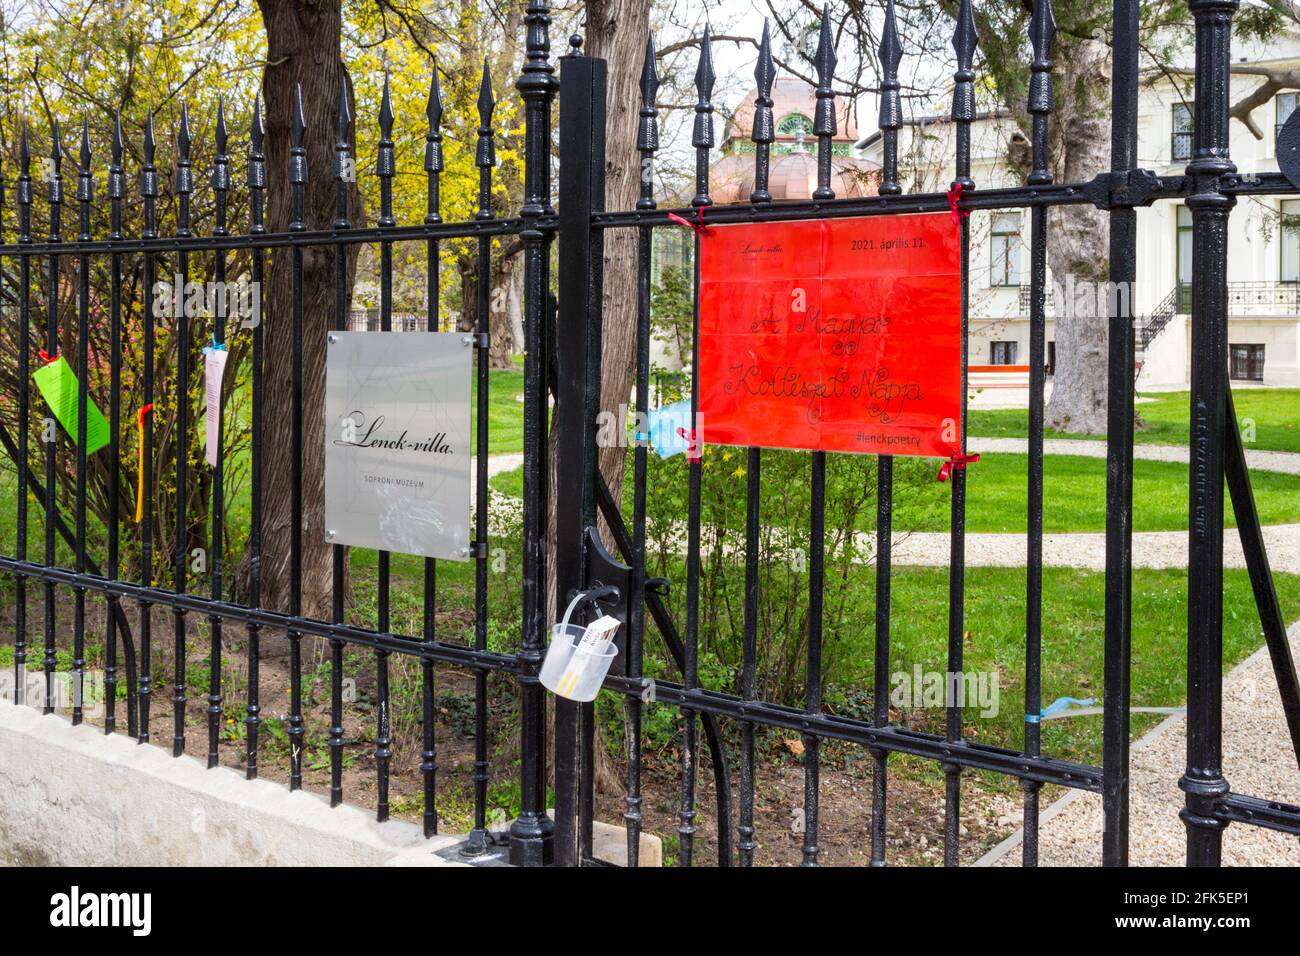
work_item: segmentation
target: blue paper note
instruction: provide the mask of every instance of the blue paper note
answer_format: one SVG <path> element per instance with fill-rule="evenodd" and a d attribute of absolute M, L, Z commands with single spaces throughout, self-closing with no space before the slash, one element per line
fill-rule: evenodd
<path fill-rule="evenodd" d="M 691 403 L 688 398 L 657 409 L 651 409 L 648 414 L 650 444 L 661 458 L 668 458 L 686 452 L 691 444 L 677 429 L 691 430 Z"/>

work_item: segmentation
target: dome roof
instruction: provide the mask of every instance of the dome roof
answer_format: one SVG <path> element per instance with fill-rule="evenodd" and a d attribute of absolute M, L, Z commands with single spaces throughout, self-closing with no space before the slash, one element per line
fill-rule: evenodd
<path fill-rule="evenodd" d="M 803 80 L 789 76 L 779 76 L 772 87 L 773 116 L 777 129 L 776 141 L 781 142 L 795 141 L 798 137 L 794 132 L 783 133 L 780 128 L 783 121 L 792 115 L 804 116 L 810 121 L 815 116 L 816 102 L 815 89 Z M 731 140 L 749 140 L 753 129 L 754 114 L 757 103 L 757 89 L 752 89 L 737 107 L 725 130 L 722 145 L 724 151 Z M 858 137 L 858 130 L 852 116 L 851 101 L 837 97 L 834 101 L 836 120 L 836 135 L 831 138 L 833 142 L 855 142 Z M 811 136 L 811 122 L 806 135 Z"/>

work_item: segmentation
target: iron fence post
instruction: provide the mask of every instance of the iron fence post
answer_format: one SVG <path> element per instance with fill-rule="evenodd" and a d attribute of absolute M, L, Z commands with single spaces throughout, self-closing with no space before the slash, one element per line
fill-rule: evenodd
<path fill-rule="evenodd" d="M 1125 292 L 1110 295 L 1108 322 L 1106 583 L 1104 619 L 1103 814 L 1103 865 L 1124 866 L 1128 863 L 1129 723 L 1131 637 L 1131 566 L 1134 374 L 1135 352 L 1131 292 L 1136 275 L 1136 210 L 1130 206 L 1109 209 L 1109 277 L 1111 287 Z M 1111 173 L 1126 175 L 1137 166 L 1138 7 L 1137 0 L 1114 0 L 1113 21 Z"/>
<path fill-rule="evenodd" d="M 557 328 L 555 428 L 557 466 L 565 468 L 566 481 L 555 483 L 555 556 L 557 605 L 584 583 L 583 534 L 595 520 L 596 451 L 594 422 L 599 396 L 599 359 L 602 283 L 603 231 L 592 228 L 592 213 L 603 211 L 605 126 L 606 61 L 581 55 L 576 37 L 573 54 L 562 59 L 560 83 L 560 151 L 564 159 L 559 178 L 560 264 Z M 579 705 L 557 697 L 555 724 L 555 864 L 578 865 L 578 857 Z"/>
<path fill-rule="evenodd" d="M 552 215 L 550 174 L 551 108 L 557 84 L 549 59 L 548 8 L 542 0 L 531 0 L 525 19 L 528 28 L 526 62 L 516 86 L 525 104 L 525 196 L 521 214 L 524 223 L 520 234 L 524 245 L 525 355 L 524 378 L 524 478 L 522 633 L 519 676 L 521 705 L 521 813 L 510 827 L 510 861 L 519 866 L 541 866 L 553 861 L 554 826 L 546 813 L 546 740 L 545 697 L 538 678 L 546 637 L 546 610 L 547 426 L 548 395 L 547 382 L 548 341 L 545 333 L 549 279 L 549 236 L 538 227 L 539 217 Z"/>
<path fill-rule="evenodd" d="M 1196 31 L 1194 153 L 1186 169 L 1192 188 L 1186 202 L 1193 218 L 1193 260 L 1197 265 L 1193 278 L 1192 307 L 1188 607 L 1187 767 L 1179 783 L 1187 802 L 1180 815 L 1187 828 L 1187 865 L 1219 866 L 1224 821 L 1216 816 L 1216 803 L 1230 790 L 1222 774 L 1221 740 L 1223 571 L 1224 429 L 1236 425 L 1225 421 L 1227 374 L 1227 225 L 1236 198 L 1221 191 L 1221 178 L 1236 171 L 1229 155 L 1229 113 L 1231 24 L 1238 0 L 1189 0 Z"/>

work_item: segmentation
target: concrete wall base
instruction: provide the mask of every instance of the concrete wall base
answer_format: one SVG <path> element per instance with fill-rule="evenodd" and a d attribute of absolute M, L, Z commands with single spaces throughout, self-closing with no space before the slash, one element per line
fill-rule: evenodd
<path fill-rule="evenodd" d="M 402 821 L 376 822 L 370 811 L 346 804 L 331 809 L 324 796 L 303 791 L 290 792 L 283 783 L 248 779 L 229 767 L 212 768 L 190 756 L 175 757 L 157 746 L 140 745 L 123 734 L 105 735 L 99 727 L 74 726 L 65 718 L 0 699 L 0 865 L 407 866 L 503 865 L 506 854 L 504 846 L 473 860 L 460 859 L 457 852 L 464 835 L 443 835 L 425 840 L 419 825 Z M 625 829 L 597 822 L 593 830 L 597 857 L 619 865 L 626 862 Z M 641 866 L 660 866 L 662 851 L 658 837 L 641 836 Z"/>

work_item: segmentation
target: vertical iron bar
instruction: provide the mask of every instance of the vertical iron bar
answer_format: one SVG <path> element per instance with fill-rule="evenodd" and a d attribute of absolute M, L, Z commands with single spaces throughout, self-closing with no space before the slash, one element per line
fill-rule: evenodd
<path fill-rule="evenodd" d="M 524 20 L 527 27 L 525 64 L 516 86 L 525 106 L 525 177 L 520 238 L 524 245 L 524 422 L 522 631 L 520 661 L 521 804 L 519 817 L 510 826 L 510 860 L 517 865 L 537 866 L 552 862 L 554 825 L 546 813 L 546 737 L 545 698 L 537 677 L 546 633 L 546 559 L 548 418 L 547 359 L 547 300 L 549 293 L 549 237 L 536 227 L 540 216 L 552 214 L 550 173 L 551 153 L 551 108 L 557 84 L 549 58 L 549 10 L 544 0 L 530 0 Z"/>
<path fill-rule="evenodd" d="M 643 678 L 645 620 L 646 542 L 650 337 L 653 228 L 643 227 L 638 230 L 638 292 L 637 303 L 633 505 L 633 551 L 629 619 L 627 675 L 635 681 Z M 654 158 L 659 142 L 655 99 L 659 84 L 652 34 L 648 35 L 640 82 L 641 100 L 636 147 L 641 154 L 640 191 L 636 209 L 652 210 L 657 206 L 654 197 Z M 627 787 L 626 806 L 627 866 L 637 868 L 643 817 L 641 788 L 643 707 L 640 695 L 625 698 L 625 748 L 627 755 Z"/>
<path fill-rule="evenodd" d="M 53 426 L 53 412 L 47 407 L 48 414 L 42 433 L 45 450 L 45 492 L 44 563 L 51 568 L 56 564 L 55 535 L 57 515 L 56 481 L 58 432 Z M 44 713 L 49 714 L 55 711 L 56 621 L 56 591 L 53 581 L 45 581 L 44 588 L 44 659 L 45 690 Z M 57 120 L 53 127 L 47 198 L 50 206 L 49 243 L 60 243 L 60 220 L 62 197 L 61 169 L 62 151 Z M 57 252 L 48 256 L 45 359 L 52 363 L 58 356 L 59 265 Z"/>
<path fill-rule="evenodd" d="M 216 465 L 212 474 L 211 543 L 209 559 L 211 574 L 211 595 L 214 600 L 221 600 L 223 552 L 222 527 L 224 515 L 224 399 L 218 395 Z M 219 761 L 219 737 L 222 714 L 222 620 L 218 615 L 210 615 L 208 620 L 210 641 L 209 658 L 208 733 L 208 767 L 216 767 Z M 211 181 L 215 200 L 214 236 L 227 236 L 227 206 L 230 174 L 223 101 L 219 99 L 216 125 L 214 167 Z M 226 296 L 218 296 L 214 319 L 213 347 L 226 345 Z M 224 250 L 216 250 L 213 277 L 219 288 L 224 288 L 226 276 L 226 254 Z"/>
<path fill-rule="evenodd" d="M 110 255 L 110 381 L 108 509 L 108 533 L 107 578 L 117 581 L 120 573 L 119 551 L 121 492 L 121 451 L 120 438 L 121 416 L 121 253 L 115 252 Z M 116 711 L 118 615 L 121 611 L 119 597 L 110 593 L 107 597 L 107 626 L 105 644 L 105 732 L 110 734 L 116 731 Z M 110 241 L 122 240 L 122 200 L 125 194 L 125 179 L 122 166 L 123 146 L 120 111 L 114 115 L 114 128 L 108 180 L 108 192 L 110 200 Z"/>
<path fill-rule="evenodd" d="M 389 818 L 389 788 L 392 751 L 388 651 L 376 650 L 378 708 L 376 716 L 376 766 L 378 782 L 377 818 L 381 822 Z M 392 179 L 395 174 L 395 155 L 392 137 L 393 116 L 389 76 L 386 71 L 379 117 L 380 129 L 376 173 L 380 180 L 381 206 L 378 226 L 388 228 L 395 225 L 392 204 Z M 392 332 L 392 242 L 387 240 L 381 243 L 381 301 L 380 316 L 381 332 Z M 387 633 L 390 627 L 390 554 L 381 550 L 378 554 L 378 580 L 377 627 L 380 632 Z"/>
<path fill-rule="evenodd" d="M 963 669 L 966 479 L 965 468 L 954 468 L 951 477 L 952 490 L 949 595 L 949 618 L 946 686 L 950 698 L 947 702 L 946 738 L 957 743 L 962 733 L 962 709 L 952 691 Z M 953 185 L 966 192 L 976 188 L 970 174 L 971 124 L 975 116 L 974 74 L 972 63 L 977 40 L 971 0 L 962 0 L 953 41 L 957 59 L 952 117 L 956 125 L 956 177 Z M 966 425 L 969 299 L 969 251 L 970 229 L 968 216 L 960 216 L 961 248 L 961 451 L 966 452 Z M 954 763 L 944 763 L 945 781 L 944 858 L 946 867 L 959 865 L 961 767 Z"/>
<path fill-rule="evenodd" d="M 879 455 L 878 460 L 877 484 L 875 606 L 875 648 L 873 670 L 873 726 L 883 727 L 889 724 L 889 685 L 892 572 L 892 504 L 893 456 Z M 898 182 L 898 131 L 903 126 L 898 71 L 902 55 L 893 0 L 888 1 L 878 55 L 883 73 L 879 119 L 883 149 L 883 176 L 879 191 L 881 195 L 898 195 L 903 192 Z M 873 747 L 871 865 L 885 866 L 888 778 L 888 751 Z"/>
<path fill-rule="evenodd" d="M 757 637 L 759 601 L 761 450 L 751 445 L 747 450 L 746 479 L 745 578 L 741 688 L 743 697 L 747 700 L 756 699 Z M 757 97 L 751 138 L 755 145 L 755 179 L 749 202 L 756 205 L 770 203 L 772 198 L 769 188 L 770 149 L 775 137 L 772 92 L 776 69 L 771 52 L 770 23 L 765 19 L 755 71 Z M 741 790 L 738 830 L 739 863 L 743 867 L 751 867 L 756 846 L 754 821 L 755 759 L 755 725 L 750 720 L 741 724 L 740 784 Z"/>
<path fill-rule="evenodd" d="M 30 306 L 31 258 L 29 252 L 20 255 L 20 265 L 18 423 L 18 466 L 20 471 L 20 484 L 17 501 L 16 556 L 19 560 L 27 560 L 28 512 L 28 489 L 21 476 L 30 469 L 28 440 L 30 421 Z M 27 613 L 27 591 L 26 576 L 16 577 L 15 632 L 15 704 L 26 704 Z M 18 242 L 21 246 L 31 244 L 31 207 L 33 198 L 27 125 L 21 129 L 20 152 L 20 174 L 17 185 L 17 201 L 19 209 Z"/>
<path fill-rule="evenodd" d="M 254 301 L 252 361 L 252 398 L 250 446 L 251 470 L 250 483 L 249 604 L 255 608 L 260 606 L 261 588 L 262 500 L 261 489 L 262 448 L 263 335 L 262 284 L 264 272 L 264 250 L 255 246 L 251 251 L 251 277 Z M 245 722 L 246 732 L 246 778 L 255 779 L 259 773 L 257 764 L 260 722 L 260 625 L 250 623 L 247 628 L 248 639 L 247 652 L 248 686 Z M 260 236 L 266 233 L 263 217 L 267 176 L 263 147 L 264 135 L 259 96 L 255 96 L 251 125 L 248 176 L 250 215 L 250 236 Z"/>
<path fill-rule="evenodd" d="M 184 593 L 187 587 L 188 523 L 186 486 L 188 478 L 189 430 L 190 318 L 187 314 L 184 289 L 188 282 L 188 252 L 181 250 L 177 255 L 178 294 L 173 314 L 177 339 L 177 379 L 174 391 L 176 398 L 177 445 L 175 454 L 176 512 L 174 567 L 174 591 Z M 186 613 L 179 607 L 174 607 L 174 637 L 173 756 L 181 756 L 185 747 L 186 669 Z M 190 237 L 190 196 L 192 184 L 188 114 L 183 104 L 177 141 L 178 151 L 175 187 L 178 203 L 177 237 Z"/>
<path fill-rule="evenodd" d="M 77 406 L 75 532 L 76 537 L 74 567 L 79 575 L 86 572 L 87 416 L 89 377 L 89 317 L 90 257 L 84 253 L 78 257 L 78 383 Z M 74 645 L 72 667 L 73 693 L 72 724 L 81 724 L 84 714 L 85 586 L 74 587 Z M 76 198 L 79 206 L 79 241 L 90 241 L 90 204 L 93 198 L 93 181 L 90 170 L 91 155 L 87 120 L 83 118 L 81 137 Z"/>
<path fill-rule="evenodd" d="M 330 724 L 328 741 L 330 769 L 330 804 L 335 807 L 342 803 L 343 737 L 343 663 L 344 641 L 333 637 L 330 641 Z M 355 179 L 355 164 L 352 156 L 349 135 L 351 120 L 348 98 L 349 91 L 346 77 L 341 76 L 337 114 L 334 175 L 336 190 L 335 230 L 347 230 L 351 227 L 348 215 L 348 199 L 349 183 Z M 350 306 L 347 295 L 347 247 L 339 242 L 334 248 L 335 329 L 342 332 L 347 329 Z M 346 584 L 345 566 L 347 551 L 343 545 L 333 544 L 331 548 L 332 581 L 331 620 L 340 624 L 343 619 Z M 339 423 L 331 422 L 326 427 L 338 427 Z"/>
<path fill-rule="evenodd" d="M 1031 212 L 1031 256 L 1028 454 L 1025 695 L 1024 714 L 1024 751 L 1029 758 L 1040 755 L 1041 735 L 1042 540 L 1043 528 L 1043 441 L 1045 385 L 1046 208 L 1036 205 Z M 1031 186 L 1051 184 L 1053 178 L 1048 166 L 1048 121 L 1053 105 L 1051 48 L 1055 31 L 1055 22 L 1050 0 L 1035 0 L 1031 24 L 1033 51 L 1028 106 L 1032 119 L 1033 168 L 1027 180 Z M 1023 830 L 1022 861 L 1025 866 L 1038 865 L 1038 827 L 1041 783 L 1023 779 Z"/>
<path fill-rule="evenodd" d="M 1227 225 L 1236 198 L 1219 192 L 1221 177 L 1237 171 L 1229 155 L 1229 117 L 1231 24 L 1238 0 L 1188 0 L 1196 28 L 1194 153 L 1186 171 L 1194 189 L 1186 201 L 1193 218 L 1193 261 L 1197 262 L 1192 291 L 1191 448 L 1189 509 L 1188 696 L 1187 768 L 1179 784 L 1186 794 L 1186 807 L 1179 813 L 1187 828 L 1187 865 L 1219 866 L 1224 822 L 1214 815 L 1215 803 L 1230 789 L 1222 774 L 1222 672 L 1224 428 L 1237 426 L 1224 420 L 1227 379 Z"/>
<path fill-rule="evenodd" d="M 478 241 L 477 282 L 477 321 L 478 347 L 476 355 L 476 469 L 474 558 L 475 562 L 475 649 L 486 650 L 488 605 L 488 480 L 488 409 L 489 399 L 491 238 L 482 236 Z M 487 848 L 486 813 L 488 774 L 487 672 L 475 670 L 474 826 L 466 842 L 466 853 L 480 853 Z M 491 118 L 495 105 L 488 64 L 485 58 L 477 106 L 480 120 L 476 153 L 476 165 L 479 170 L 479 193 L 476 220 L 485 221 L 494 218 L 491 206 L 492 172 L 496 160 Z"/>
<path fill-rule="evenodd" d="M 303 255 L 301 246 L 293 246 L 291 261 L 291 446 L 290 593 L 289 608 L 292 616 L 301 614 L 303 500 L 302 495 L 303 421 L 302 393 L 303 371 L 302 355 L 303 347 Z M 302 710 L 301 634 L 291 629 L 287 634 L 290 645 L 290 712 L 287 731 L 290 753 L 290 790 L 301 789 L 304 733 Z M 305 123 L 301 87 L 296 83 L 292 118 L 289 180 L 291 185 L 292 211 L 288 231 L 295 232 L 305 231 L 304 193 L 309 174 L 304 145 Z"/>
<path fill-rule="evenodd" d="M 423 780 L 423 832 L 427 838 L 438 833 L 436 805 L 436 737 L 435 674 L 432 661 L 426 658 L 421 660 L 422 729 L 421 772 Z M 426 111 L 428 126 L 426 134 L 425 165 L 427 185 L 427 196 L 425 222 L 431 224 L 440 222 L 440 175 L 443 165 L 440 125 L 442 109 L 436 61 L 434 62 Z M 439 242 L 431 239 L 426 244 L 426 292 L 428 299 L 426 329 L 430 332 L 438 332 L 440 287 L 439 274 Z M 436 637 L 437 586 L 435 558 L 426 558 L 424 562 L 423 605 L 423 640 L 433 642 Z"/>
<path fill-rule="evenodd" d="M 810 715 L 820 715 L 822 708 L 822 642 L 825 534 L 825 493 L 826 453 L 816 450 L 811 456 L 811 492 L 807 671 L 806 680 L 805 711 Z M 837 63 L 828 4 L 823 6 L 818 48 L 815 58 L 817 70 L 816 104 L 813 131 L 818 141 L 818 184 L 813 193 L 813 199 L 833 199 L 835 194 L 831 184 L 832 138 L 837 131 L 833 87 L 834 72 Z M 818 845 L 820 766 L 820 739 L 813 734 L 804 734 L 804 811 L 803 866 L 817 866 Z"/>
<path fill-rule="evenodd" d="M 683 682 L 687 692 L 698 689 L 698 654 L 702 464 L 703 445 L 699 431 L 699 341 L 701 260 L 701 235 L 698 227 L 694 234 L 693 258 L 691 416 L 692 448 L 688 465 L 688 521 L 686 619 L 683 662 Z M 716 75 L 712 61 L 710 28 L 705 25 L 695 79 L 697 95 L 692 141 L 696 159 L 695 196 L 691 203 L 702 217 L 704 208 L 713 204 L 709 194 L 709 154 L 714 144 L 713 109 L 711 101 Z M 684 722 L 682 764 L 681 799 L 679 813 L 679 859 L 682 866 L 689 867 L 693 864 L 696 783 L 698 752 L 698 717 L 693 709 L 683 706 L 681 713 Z"/>
<path fill-rule="evenodd" d="M 1103 719 L 1103 864 L 1110 866 L 1127 866 L 1128 854 L 1130 660 L 1131 656 L 1131 564 L 1134 372 L 1134 338 L 1131 296 L 1136 273 L 1136 210 L 1118 207 L 1109 213 L 1109 281 L 1124 294 L 1111 295 L 1108 336 L 1107 443 L 1107 537 Z M 1125 175 L 1137 165 L 1138 56 L 1139 6 L 1135 0 L 1116 0 L 1113 7 L 1115 39 L 1112 60 L 1112 174 Z"/>
<path fill-rule="evenodd" d="M 152 410 L 154 383 L 155 308 L 147 306 L 144 310 L 143 405 L 137 412 L 140 469 L 142 473 L 137 478 L 140 509 L 138 514 L 141 555 L 140 581 L 141 587 L 153 587 L 153 417 Z M 152 690 L 151 603 L 143 599 L 140 603 L 140 621 L 141 641 L 139 692 L 139 743 L 147 743 L 150 736 L 150 707 Z M 141 177 L 141 193 L 144 205 L 142 239 L 157 238 L 156 202 L 158 191 L 158 179 L 154 161 L 156 148 L 152 110 L 146 120 Z M 145 252 L 143 265 L 144 287 L 153 307 L 163 291 L 155 288 L 156 258 L 152 252 Z"/>

